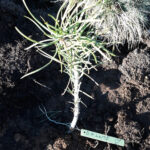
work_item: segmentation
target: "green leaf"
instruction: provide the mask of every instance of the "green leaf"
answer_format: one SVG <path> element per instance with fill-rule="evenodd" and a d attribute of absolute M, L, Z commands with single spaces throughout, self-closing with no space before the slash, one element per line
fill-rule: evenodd
<path fill-rule="evenodd" d="M 36 43 L 38 42 L 30 38 L 24 34 L 16 27 L 15 28 L 20 35 L 21 35 L 28 40 L 34 43 Z"/>
<path fill-rule="evenodd" d="M 21 79 L 22 79 L 26 77 L 36 73 L 44 69 L 51 64 L 52 60 L 51 61 L 44 65 L 44 66 L 37 69 L 29 73 L 28 73 L 21 77 Z"/>

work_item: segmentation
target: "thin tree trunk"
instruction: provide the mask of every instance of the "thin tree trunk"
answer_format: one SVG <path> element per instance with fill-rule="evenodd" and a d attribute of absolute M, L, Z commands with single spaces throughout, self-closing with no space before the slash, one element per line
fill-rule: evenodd
<path fill-rule="evenodd" d="M 80 111 L 80 104 L 79 106 L 80 102 L 79 94 L 80 88 L 80 79 L 77 65 L 75 65 L 73 71 L 73 79 L 74 77 L 73 81 L 74 79 L 73 84 L 74 88 L 73 86 L 74 90 L 73 88 L 74 103 L 73 114 L 73 119 L 70 125 L 70 129 L 73 130 L 75 127 L 77 123 Z"/>

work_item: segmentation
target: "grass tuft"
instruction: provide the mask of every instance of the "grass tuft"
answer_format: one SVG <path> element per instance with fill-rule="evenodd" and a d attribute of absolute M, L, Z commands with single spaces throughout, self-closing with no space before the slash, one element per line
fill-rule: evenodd
<path fill-rule="evenodd" d="M 150 10 L 150 1 L 148 0 L 102 0 L 98 4 L 98 0 L 88 0 L 87 5 L 91 5 L 91 3 L 95 3 L 95 5 L 93 8 L 92 7 L 88 13 L 90 18 L 93 18 L 93 16 L 100 21 L 95 22 L 91 22 L 91 23 L 95 28 L 98 35 L 103 35 L 104 38 L 109 41 L 116 44 L 117 43 L 125 44 L 126 42 L 131 47 L 136 45 L 140 42 L 142 41 L 142 37 L 145 29 L 147 28 L 148 24 L 148 13 Z"/>
<path fill-rule="evenodd" d="M 150 11 L 150 1 L 148 0 L 62 0 L 65 2 L 63 3 L 68 3 L 67 7 L 72 7 L 68 5 L 74 4 L 78 5 L 77 4 L 82 2 L 81 9 L 85 9 L 90 23 L 95 29 L 96 34 L 115 45 L 128 43 L 129 47 L 131 47 L 135 46 L 141 42 L 144 34 L 144 29 L 145 31 L 149 24 L 148 16 Z"/>

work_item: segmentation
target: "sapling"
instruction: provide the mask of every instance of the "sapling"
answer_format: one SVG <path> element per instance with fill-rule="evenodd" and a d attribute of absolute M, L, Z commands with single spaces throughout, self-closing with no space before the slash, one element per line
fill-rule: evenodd
<path fill-rule="evenodd" d="M 72 7 L 64 7 L 66 4 L 62 6 L 59 10 L 56 18 L 49 14 L 49 17 L 52 18 L 55 23 L 54 26 L 50 24 L 41 17 L 41 21 L 36 18 L 31 12 L 25 2 L 25 0 L 23 0 L 24 5 L 31 17 L 25 17 L 35 24 L 44 35 L 46 39 L 41 41 L 37 41 L 25 35 L 16 27 L 16 30 L 24 37 L 28 40 L 32 42 L 33 44 L 26 48 L 27 50 L 32 48 L 36 48 L 38 53 L 50 60 L 47 64 L 40 68 L 34 71 L 24 75 L 23 78 L 39 71 L 46 67 L 54 61 L 60 64 L 60 71 L 65 73 L 69 75 L 69 80 L 65 91 L 68 91 L 73 97 L 73 118 L 69 126 L 72 131 L 75 128 L 77 123 L 80 111 L 80 102 L 82 102 L 79 94 L 82 93 L 91 98 L 93 98 L 82 90 L 81 92 L 81 79 L 84 75 L 95 81 L 89 76 L 89 72 L 91 69 L 95 69 L 100 60 L 98 58 L 97 54 L 99 54 L 106 59 L 110 60 L 110 56 L 114 55 L 105 48 L 106 44 L 98 39 L 94 34 L 94 32 L 90 25 L 86 15 L 85 10 L 80 10 L 80 6 L 84 3 L 82 1 L 76 4 L 72 4 Z M 55 49 L 49 53 L 45 52 L 44 49 L 53 46 L 51 45 L 55 45 Z"/>

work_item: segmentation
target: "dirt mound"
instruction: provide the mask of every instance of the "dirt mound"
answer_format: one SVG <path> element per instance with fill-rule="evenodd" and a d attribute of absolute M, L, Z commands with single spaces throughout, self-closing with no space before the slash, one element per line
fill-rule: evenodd
<path fill-rule="evenodd" d="M 125 59 L 124 58 L 122 63 L 119 67 L 119 69 L 125 77 L 124 79 L 128 82 L 131 82 L 148 86 L 150 86 L 150 49 L 148 48 L 144 49 L 135 49 L 132 53 L 131 51 Z"/>

